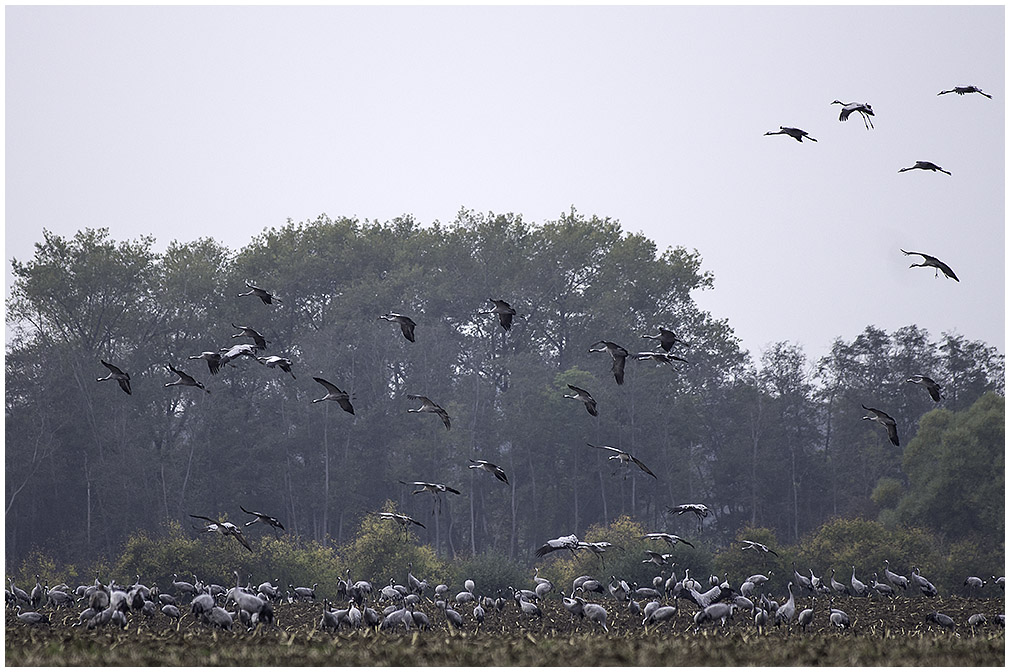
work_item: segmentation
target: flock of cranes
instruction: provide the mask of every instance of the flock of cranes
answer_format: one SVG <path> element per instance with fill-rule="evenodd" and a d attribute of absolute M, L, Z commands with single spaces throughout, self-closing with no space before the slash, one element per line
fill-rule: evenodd
<path fill-rule="evenodd" d="M 469 578 L 455 595 L 448 584 L 417 578 L 408 562 L 405 585 L 391 578 L 386 586 L 366 580 L 352 581 L 350 573 L 321 598 L 322 612 L 316 629 L 325 632 L 368 628 L 394 631 L 442 627 L 452 630 L 504 627 L 504 623 L 543 625 L 546 612 L 554 617 L 587 622 L 590 628 L 607 633 L 620 622 L 621 629 L 648 629 L 685 620 L 694 633 L 710 624 L 722 628 L 736 617 L 763 636 L 769 626 L 791 628 L 852 629 L 859 622 L 835 604 L 836 599 L 859 610 L 857 599 L 895 600 L 917 588 L 926 599 L 937 595 L 932 583 L 913 568 L 910 579 L 893 572 L 885 559 L 882 583 L 874 571 L 872 584 L 857 579 L 855 565 L 848 583 L 836 581 L 834 568 L 826 582 L 809 570 L 809 578 L 794 567 L 786 589 L 787 599 L 779 603 L 765 589 L 770 577 L 760 573 L 747 576 L 736 586 L 726 577 L 710 576 L 706 587 L 691 575 L 688 567 L 679 578 L 671 555 L 645 551 L 649 562 L 662 569 L 646 586 L 611 575 L 607 582 L 585 574 L 573 579 L 570 592 L 561 590 L 535 567 L 532 587 L 482 590 Z M 109 626 L 127 627 L 134 618 L 146 623 L 163 616 L 178 629 L 183 622 L 231 631 L 236 623 L 250 630 L 260 627 L 280 627 L 276 613 L 295 603 L 319 604 L 318 582 L 309 587 L 288 585 L 283 592 L 276 580 L 242 586 L 238 571 L 233 571 L 234 587 L 181 579 L 173 573 L 170 589 L 143 585 L 138 574 L 133 585 L 105 584 L 99 579 L 73 589 L 64 583 L 43 587 L 38 575 L 30 593 L 16 586 L 12 578 L 5 592 L 6 604 L 18 621 L 27 625 L 50 625 L 62 608 L 84 608 L 73 625 L 93 629 Z M 549 541 L 535 553 L 539 557 L 560 550 L 575 551 L 581 543 L 573 535 Z M 952 631 L 960 625 L 952 617 L 937 610 L 929 612 L 922 620 Z M 990 623 L 986 615 L 977 611 L 963 620 L 972 633 Z M 963 582 L 976 598 L 988 582 L 972 575 Z M 676 544 L 683 539 L 658 533 L 644 536 Z M 248 510 L 258 521 L 277 526 L 277 520 Z M 431 606 L 442 616 L 440 624 L 424 611 Z M 1002 591 L 1005 579 L 992 576 L 991 584 Z M 1005 615 L 996 613 L 992 623 L 1003 628 Z M 331 598 L 347 605 L 335 610 Z M 771 551 L 756 542 L 746 541 L 755 548 Z M 816 601 L 827 599 L 826 609 Z M 798 601 L 808 599 L 805 609 Z M 64 625 L 74 617 L 64 616 Z"/>
<path fill-rule="evenodd" d="M 642 562 L 671 568 L 670 576 L 649 587 L 633 587 L 615 577 L 607 587 L 590 576 L 578 577 L 563 605 L 569 613 L 608 630 L 606 607 L 585 600 L 587 592 L 607 592 L 618 601 L 618 608 L 640 612 L 643 627 L 674 619 L 679 611 L 677 601 L 683 599 L 699 607 L 693 616 L 695 625 L 731 619 L 735 610 L 749 610 L 758 629 L 767 623 L 808 626 L 815 614 L 814 605 L 797 613 L 795 587 L 817 594 L 864 596 L 871 594 L 890 596 L 914 586 L 927 596 L 936 595 L 936 588 L 913 569 L 912 581 L 892 572 L 885 561 L 882 583 L 875 572 L 869 585 L 857 579 L 854 565 L 848 586 L 835 580 L 833 569 L 829 581 L 795 572 L 787 587 L 788 600 L 779 606 L 761 594 L 761 600 L 752 600 L 755 588 L 768 579 L 762 575 L 752 575 L 737 588 L 715 580 L 707 591 L 686 573 L 678 582 L 673 571 L 673 554 L 648 549 Z M 366 582 L 346 583 L 340 591 L 349 608 L 333 611 L 326 602 L 320 625 L 323 629 L 370 624 L 380 628 L 413 627 L 428 620 L 416 607 L 425 599 L 425 584 L 409 574 L 411 587 L 405 592 L 392 582 L 378 593 L 392 602 L 382 619 L 367 605 L 372 586 Z M 236 617 L 255 622 L 272 622 L 271 602 L 280 598 L 279 591 L 267 582 L 255 592 L 240 586 L 236 572 L 236 587 L 223 592 L 226 605 L 234 602 L 237 612 L 225 612 L 210 592 L 192 590 L 192 613 L 213 624 L 228 628 Z M 96 611 L 81 623 L 112 623 L 116 611 L 124 614 L 131 608 L 144 612 L 152 597 L 163 601 L 162 612 L 179 619 L 177 604 L 157 592 L 140 588 L 139 583 L 123 591 L 97 583 L 81 591 Z M 641 334 L 641 338 L 656 341 L 657 350 L 633 353 L 613 341 L 601 339 L 590 345 L 587 352 L 606 352 L 610 357 L 610 370 L 617 385 L 623 385 L 627 358 L 672 366 L 688 361 L 674 351 L 675 346 L 690 347 L 672 330 L 664 326 L 655 334 Z M 278 355 L 258 356 L 271 343 L 253 327 L 230 323 L 237 332 L 231 336 L 253 341 L 189 356 L 189 360 L 206 360 L 211 376 L 241 357 L 248 357 L 269 368 L 277 368 L 296 379 L 292 360 Z M 559 551 L 595 553 L 605 568 L 604 555 L 614 545 L 606 541 L 586 542 L 571 534 L 548 540 L 533 552 L 537 559 Z M 536 576 L 534 590 L 514 590 L 513 598 L 520 612 L 535 618 L 542 614 L 537 602 L 554 589 L 548 580 Z M 618 447 L 588 443 L 588 447 L 607 452 L 627 479 L 633 466 L 658 481 L 658 476 L 637 457 Z M 201 532 L 231 536 L 246 549 L 253 550 L 240 528 L 233 523 L 195 514 L 189 516 L 204 522 Z M 489 609 L 502 610 L 502 597 L 477 599 L 470 585 L 456 596 L 455 606 L 475 601 L 473 616 L 478 628 Z M 333 401 L 353 416 L 352 395 L 325 378 L 312 377 L 327 393 L 311 403 Z M 462 492 L 441 482 L 399 481 L 415 488 L 411 494 L 431 493 L 434 513 L 441 510 L 441 494 Z M 449 431 L 452 421 L 446 409 L 424 395 L 406 394 L 407 399 L 421 403 L 407 413 L 434 413 Z M 867 130 L 873 129 L 874 111 L 869 103 L 834 101 L 841 106 L 839 120 L 845 123 L 854 112 L 860 115 Z M 507 334 L 518 312 L 505 300 L 491 298 L 492 309 L 477 313 L 494 316 Z M 883 411 L 863 405 L 866 419 L 883 425 L 891 444 L 899 446 L 896 420 Z M 435 587 L 433 602 L 449 623 L 459 627 L 463 619 L 446 598 L 445 584 Z M 397 324 L 406 341 L 415 343 L 417 322 L 406 314 L 389 312 L 377 318 Z M 909 267 L 930 267 L 959 283 L 953 269 L 932 255 L 901 249 L 902 254 L 922 257 L 922 262 Z M 21 612 L 21 602 L 38 607 L 34 594 L 25 601 L 12 583 L 7 600 L 18 605 L 18 620 L 27 623 L 44 622 L 36 612 Z M 115 380 L 126 394 L 133 395 L 130 375 L 114 364 L 99 360 L 109 373 L 98 381 Z M 208 387 L 172 363 L 166 366 L 177 378 L 163 386 L 195 387 L 209 394 Z M 568 383 L 568 398 L 582 402 L 590 416 L 599 416 L 598 404 L 589 391 Z M 916 374 L 905 381 L 923 386 L 935 403 L 943 398 L 941 385 L 926 375 Z M 501 467 L 485 460 L 470 459 L 468 468 L 485 471 L 507 485 L 509 477 Z M 692 513 L 698 517 L 699 529 L 710 510 L 702 503 L 689 503 L 667 508 L 670 514 Z M 426 526 L 401 512 L 378 511 L 375 515 L 403 526 L 405 539 L 411 526 Z M 690 541 L 668 532 L 650 532 L 641 538 L 667 544 L 671 551 L 680 543 L 693 547 Z M 245 280 L 248 290 L 236 296 L 256 296 L 266 305 L 282 302 L 274 294 Z M 818 141 L 800 128 L 782 126 L 764 135 L 787 135 L 798 141 Z M 274 531 L 285 528 L 275 517 L 240 507 L 255 519 L 244 524 L 262 523 Z M 829 622 L 843 629 L 852 625 L 849 616 L 829 602 Z M 898 172 L 916 170 L 951 173 L 930 161 L 920 161 Z M 772 548 L 752 540 L 740 540 L 741 549 L 778 555 Z M 977 93 L 992 98 L 973 85 L 942 91 L 937 95 Z M 935 612 L 929 618 L 944 627 L 954 627 L 948 616 Z M 297 598 L 314 599 L 314 587 L 295 589 Z M 964 585 L 980 590 L 986 582 L 970 576 Z M 49 603 L 60 604 L 59 591 L 50 591 Z M 651 600 L 643 608 L 635 598 Z M 660 604 L 663 598 L 672 599 L 673 604 Z"/>

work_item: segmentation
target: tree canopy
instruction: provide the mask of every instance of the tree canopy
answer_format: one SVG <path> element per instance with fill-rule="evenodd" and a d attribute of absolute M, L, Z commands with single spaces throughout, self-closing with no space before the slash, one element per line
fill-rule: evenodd
<path fill-rule="evenodd" d="M 798 344 L 777 343 L 755 358 L 741 348 L 728 320 L 699 309 L 692 296 L 714 285 L 696 250 L 666 249 L 606 218 L 588 217 L 573 210 L 539 225 L 517 215 L 460 211 L 452 223 L 423 226 L 408 216 L 384 223 L 329 217 L 268 229 L 235 253 L 210 239 L 172 243 L 156 254 L 152 238 L 114 242 L 105 230 L 85 230 L 68 239 L 46 232 L 30 261 L 13 260 L 6 357 L 6 538 L 8 559 L 25 558 L 36 546 L 83 558 L 112 557 L 131 534 L 172 522 L 189 531 L 192 514 L 240 518 L 239 505 L 280 517 L 289 535 L 322 544 L 393 543 L 370 515 L 388 502 L 425 525 L 409 532 L 443 558 L 489 553 L 525 562 L 550 537 L 606 529 L 624 516 L 651 531 L 667 530 L 717 549 L 744 527 L 765 528 L 792 544 L 834 517 L 877 517 L 891 525 L 913 523 L 944 534 L 1003 540 L 1003 357 L 992 347 L 945 332 L 937 342 L 913 324 L 889 334 L 871 325 L 850 344 L 838 339 L 822 360 L 810 363 Z M 233 325 L 253 327 L 269 341 L 266 354 L 291 358 L 293 376 L 241 356 L 214 374 L 198 355 L 245 342 Z M 624 385 L 616 384 L 608 353 L 588 351 L 599 340 L 613 341 L 633 353 L 660 349 L 650 336 L 662 325 L 683 339 L 670 352 L 686 361 L 627 360 Z M 903 449 L 893 449 L 877 424 L 862 421 L 863 405 L 884 409 L 896 419 Z M 656 474 L 621 468 L 587 443 L 617 446 L 635 455 Z M 321 377 L 351 393 L 354 415 L 329 402 L 311 403 L 323 390 L 312 378 Z M 452 430 L 428 414 L 409 414 L 409 395 L 425 395 L 448 411 Z M 693 516 L 669 516 L 666 506 L 701 501 L 713 511 L 699 530 Z M 442 493 L 440 505 L 426 492 L 415 495 L 399 481 L 444 482 L 463 494 Z M 939 406 L 906 378 L 919 372 L 940 381 L 946 397 Z M 377 316 L 392 312 L 410 315 L 417 325 L 413 344 Z M 132 394 L 96 379 L 107 374 L 102 359 L 131 374 Z M 168 387 L 170 365 L 188 372 L 209 390 Z M 517 312 L 509 332 L 500 327 L 489 299 L 505 299 Z M 599 406 L 594 418 L 580 402 L 564 398 L 570 384 L 589 390 Z M 472 458 L 502 466 L 509 483 L 469 467 Z M 245 281 L 270 290 L 280 300 L 268 305 L 246 292 Z"/>

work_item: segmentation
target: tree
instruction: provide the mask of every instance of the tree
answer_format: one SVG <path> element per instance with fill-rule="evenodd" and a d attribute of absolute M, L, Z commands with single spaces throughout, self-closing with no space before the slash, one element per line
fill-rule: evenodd
<path fill-rule="evenodd" d="M 938 408 L 922 417 L 918 434 L 905 447 L 902 459 L 903 469 L 908 475 L 909 487 L 896 508 L 902 524 L 924 526 L 955 539 L 976 535 L 994 545 L 1003 544 L 1005 525 L 1003 502 L 1005 491 L 1005 399 L 988 391 L 966 410 L 958 412 Z"/>

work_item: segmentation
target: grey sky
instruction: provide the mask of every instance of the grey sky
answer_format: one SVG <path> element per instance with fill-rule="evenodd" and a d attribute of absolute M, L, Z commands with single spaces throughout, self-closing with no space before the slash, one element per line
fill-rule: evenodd
<path fill-rule="evenodd" d="M 265 228 L 326 214 L 384 220 L 410 213 L 423 223 L 452 221 L 461 206 L 481 212 L 516 212 L 532 223 L 555 218 L 569 209 L 619 219 L 626 230 L 644 233 L 660 245 L 698 249 L 716 289 L 695 294 L 700 307 L 727 319 L 754 356 L 776 340 L 800 342 L 810 357 L 823 355 L 837 335 L 850 340 L 871 323 L 888 331 L 914 322 L 937 338 L 948 330 L 1004 348 L 1005 298 L 1005 7 L 482 7 L 171 7 L 6 7 L 6 282 L 10 283 L 10 258 L 29 259 L 44 227 L 67 236 L 84 227 L 108 227 L 116 240 L 152 233 L 164 244 L 210 235 L 236 250 Z M 950 263 L 962 282 L 934 278 L 930 269 L 911 269 L 898 247 L 930 253 Z M 876 129 L 867 132 L 858 116 L 840 124 L 834 100 L 871 102 Z M 781 125 L 804 128 L 818 143 L 762 134 Z M 974 83 L 994 97 L 935 95 L 942 90 Z M 954 174 L 897 171 L 918 160 L 931 160 Z"/>

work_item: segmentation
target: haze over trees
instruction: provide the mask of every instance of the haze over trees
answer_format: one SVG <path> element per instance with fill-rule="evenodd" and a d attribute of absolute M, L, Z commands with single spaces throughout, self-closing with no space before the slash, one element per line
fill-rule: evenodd
<path fill-rule="evenodd" d="M 728 320 L 699 310 L 691 295 L 715 282 L 696 250 L 662 249 L 614 221 L 570 212 L 543 224 L 463 210 L 451 224 L 421 225 L 408 216 L 385 223 L 325 217 L 268 230 L 234 253 L 208 237 L 153 252 L 154 238 L 114 242 L 105 230 L 84 230 L 68 239 L 46 232 L 32 259 L 13 261 L 14 282 L 7 305 L 6 396 L 6 539 L 8 564 L 37 548 L 78 561 L 115 555 L 129 535 L 174 521 L 189 529 L 189 513 L 237 518 L 240 505 L 281 518 L 288 534 L 326 544 L 351 544 L 365 517 L 389 501 L 427 527 L 412 530 L 442 558 L 463 558 L 485 553 L 526 563 L 546 538 L 604 528 L 624 515 L 651 530 L 668 530 L 717 548 L 729 544 L 742 528 L 771 530 L 780 542 L 794 544 L 835 518 L 865 518 L 893 528 L 910 525 L 930 529 L 949 541 L 1003 549 L 1004 358 L 994 347 L 947 332 L 935 338 L 912 324 L 889 333 L 870 325 L 850 343 L 838 338 L 825 358 L 810 363 L 799 344 L 782 342 L 755 356 L 741 349 Z M 205 361 L 186 358 L 238 343 L 232 324 L 252 326 L 269 341 L 265 354 L 291 358 L 294 376 L 241 357 L 212 375 Z M 687 363 L 627 360 L 623 386 L 615 383 L 608 354 L 588 351 L 600 339 L 618 343 L 632 353 L 660 348 L 642 337 L 661 326 L 669 327 L 688 343 L 672 348 Z M 587 443 L 620 447 L 648 465 L 657 477 L 621 468 Z M 884 410 L 896 419 L 902 447 L 893 448 L 879 424 L 863 421 L 862 404 Z M 351 393 L 354 415 L 331 403 L 312 404 L 320 392 L 315 375 Z M 400 480 L 445 483 L 463 495 L 444 494 L 439 515 L 426 492 L 416 496 Z M 408 394 L 428 396 L 449 413 L 451 430 L 429 414 L 408 414 Z M 702 501 L 713 511 L 700 533 L 694 516 L 670 517 L 667 505 Z M 413 344 L 377 316 L 392 312 L 410 315 L 417 324 Z M 102 359 L 131 374 L 132 394 L 96 379 L 107 374 Z M 564 395 L 570 384 L 590 390 L 599 405 L 597 418 Z M 187 371 L 212 393 L 170 386 L 168 364 Z M 926 374 L 941 384 L 946 399 L 936 405 L 922 387 L 905 382 L 913 374 Z M 505 299 L 517 312 L 508 332 L 501 327 L 489 299 Z M 471 457 L 503 467 L 509 483 L 468 467 Z M 248 281 L 282 300 L 268 305 L 253 296 L 238 297 Z"/>

